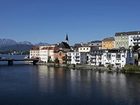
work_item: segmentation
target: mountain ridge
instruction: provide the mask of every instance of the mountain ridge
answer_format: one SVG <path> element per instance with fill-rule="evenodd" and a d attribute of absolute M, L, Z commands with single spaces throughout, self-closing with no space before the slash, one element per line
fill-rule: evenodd
<path fill-rule="evenodd" d="M 45 43 L 41 42 L 36 44 L 32 44 L 32 43 L 28 41 L 24 41 L 18 42 L 14 40 L 10 39 L 7 39 L 3 38 L 5 39 L 0 39 L 0 50 L 5 51 L 13 50 L 20 51 L 26 51 L 30 50 L 33 46 L 46 45 L 48 45 L 48 43 Z"/>

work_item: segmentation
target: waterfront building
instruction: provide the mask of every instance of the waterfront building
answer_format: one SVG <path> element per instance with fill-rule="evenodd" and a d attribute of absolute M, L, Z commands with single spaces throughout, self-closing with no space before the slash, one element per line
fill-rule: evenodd
<path fill-rule="evenodd" d="M 78 51 L 79 47 L 82 47 L 82 44 L 80 43 L 76 43 L 75 45 L 74 43 L 73 49 L 74 51 Z"/>
<path fill-rule="evenodd" d="M 115 48 L 115 41 L 114 37 L 110 37 L 108 38 L 104 38 L 102 41 L 102 49 L 111 49 Z"/>
<path fill-rule="evenodd" d="M 90 46 L 82 46 L 78 48 L 78 52 L 86 52 L 86 53 L 90 52 L 91 48 Z"/>
<path fill-rule="evenodd" d="M 131 51 L 124 49 L 113 49 L 109 50 L 105 50 L 103 53 L 102 58 L 102 64 L 107 67 L 110 63 L 113 67 L 118 67 L 122 68 L 123 67 L 127 64 L 134 64 L 134 60 L 133 53 Z"/>
<path fill-rule="evenodd" d="M 48 45 L 46 46 L 40 46 L 39 49 L 39 57 L 42 62 L 48 63 L 48 61 L 52 61 L 53 62 L 55 60 L 54 53 L 57 48 L 56 45 Z"/>
<path fill-rule="evenodd" d="M 102 58 L 103 52 L 104 50 L 99 49 L 101 50 L 97 49 L 93 49 L 90 51 L 91 52 L 87 54 L 87 59 L 88 57 L 87 61 L 89 65 L 101 66 L 102 64 Z"/>
<path fill-rule="evenodd" d="M 38 46 L 34 46 L 30 51 L 29 59 L 30 58 L 39 58 L 39 47 Z"/>
<path fill-rule="evenodd" d="M 87 53 L 83 52 L 79 52 L 71 51 L 69 52 L 67 52 L 67 63 L 70 64 L 86 64 L 87 62 Z"/>
<path fill-rule="evenodd" d="M 93 47 L 98 47 L 98 49 L 101 49 L 102 47 L 102 41 L 98 40 L 93 41 L 89 42 L 88 41 L 88 46 Z"/>
<path fill-rule="evenodd" d="M 67 42 L 62 42 L 57 45 L 58 49 L 56 51 L 55 49 L 54 58 L 57 59 L 58 59 L 60 64 L 66 63 L 67 57 L 67 51 L 68 53 L 71 49 L 71 48 Z"/>
<path fill-rule="evenodd" d="M 123 47 L 127 49 L 129 49 L 129 47 L 132 47 L 137 44 L 140 46 L 140 31 L 134 31 L 130 32 L 124 32 L 116 33 L 115 36 L 115 48 L 119 48 Z"/>
<path fill-rule="evenodd" d="M 57 48 L 56 45 L 47 45 L 45 46 L 40 46 L 36 47 L 36 46 L 31 49 L 30 52 L 30 58 L 39 58 L 41 62 L 43 62 L 47 63 L 49 61 L 47 60 L 54 61 L 55 57 L 54 59 L 54 52 Z"/>

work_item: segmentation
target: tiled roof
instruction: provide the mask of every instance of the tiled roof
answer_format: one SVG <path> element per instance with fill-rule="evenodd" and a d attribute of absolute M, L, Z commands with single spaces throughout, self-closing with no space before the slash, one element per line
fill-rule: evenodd
<path fill-rule="evenodd" d="M 57 50 L 59 48 L 55 47 L 44 47 L 40 50 Z"/>
<path fill-rule="evenodd" d="M 95 41 L 88 42 L 91 43 L 99 43 L 103 42 L 99 40 L 95 40 Z"/>
<path fill-rule="evenodd" d="M 140 31 L 132 31 L 130 32 L 120 32 L 115 34 L 115 36 L 128 35 L 140 35 Z"/>
<path fill-rule="evenodd" d="M 70 49 L 70 48 L 69 44 L 65 42 L 61 42 L 58 46 L 60 48 Z"/>
<path fill-rule="evenodd" d="M 105 38 L 101 41 L 114 41 L 115 40 L 114 37 L 107 37 L 109 38 Z"/>
<path fill-rule="evenodd" d="M 39 47 L 38 46 L 34 46 L 34 48 L 33 46 L 31 50 L 39 50 Z"/>

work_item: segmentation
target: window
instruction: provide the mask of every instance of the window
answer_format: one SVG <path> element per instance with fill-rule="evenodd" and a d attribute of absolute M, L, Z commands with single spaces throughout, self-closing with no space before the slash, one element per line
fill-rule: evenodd
<path fill-rule="evenodd" d="M 120 54 L 116 54 L 116 58 L 121 58 Z"/>
<path fill-rule="evenodd" d="M 125 57 L 125 55 L 122 55 L 122 57 Z"/>
<path fill-rule="evenodd" d="M 111 54 L 107 54 L 107 58 L 110 59 L 111 59 Z"/>

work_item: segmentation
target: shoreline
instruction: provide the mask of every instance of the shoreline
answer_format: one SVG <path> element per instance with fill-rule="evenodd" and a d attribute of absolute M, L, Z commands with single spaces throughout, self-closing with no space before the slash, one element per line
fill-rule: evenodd
<path fill-rule="evenodd" d="M 63 67 L 71 69 L 75 69 L 86 70 L 91 70 L 103 72 L 105 71 L 112 72 L 121 72 L 122 69 L 120 68 L 111 68 L 109 71 L 109 68 L 105 67 L 101 66 L 103 67 L 99 66 L 98 66 L 83 64 L 74 65 L 76 64 L 62 64 L 48 63 L 37 63 L 37 65 L 46 65 L 50 67 Z"/>
<path fill-rule="evenodd" d="M 77 64 L 79 65 L 71 64 L 62 64 L 48 63 L 37 63 L 37 65 L 47 65 L 49 67 L 62 67 L 70 69 L 85 70 L 90 70 L 102 72 L 114 73 L 114 72 L 118 73 L 133 74 L 140 74 L 140 71 L 136 71 L 135 69 L 131 71 L 128 70 L 124 68 L 117 68 L 113 67 L 111 68 L 98 66 L 83 64 Z"/>

